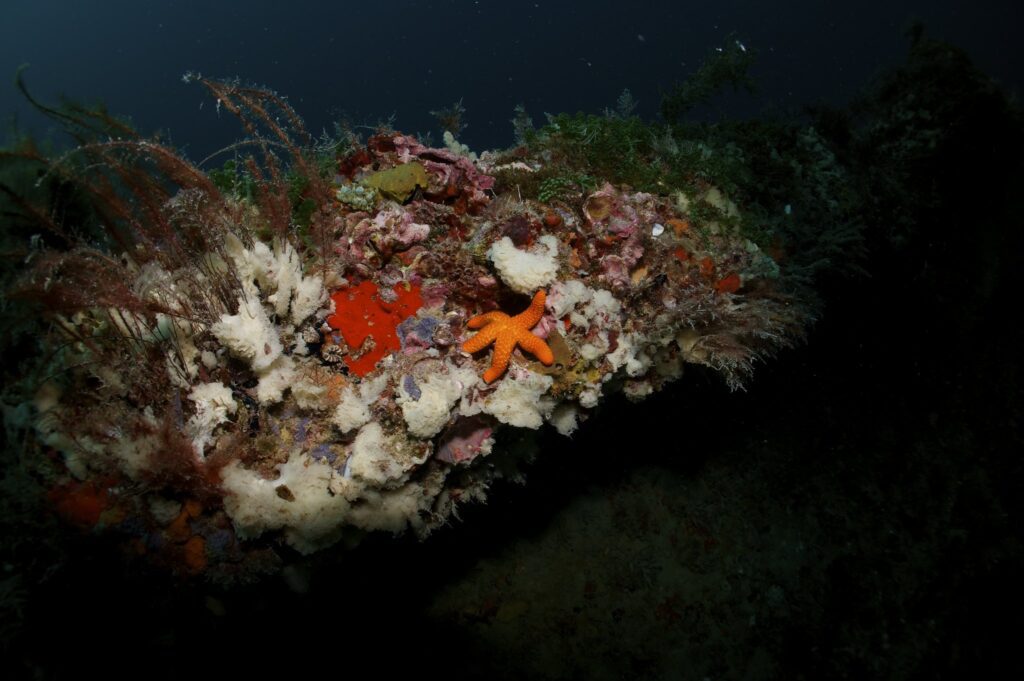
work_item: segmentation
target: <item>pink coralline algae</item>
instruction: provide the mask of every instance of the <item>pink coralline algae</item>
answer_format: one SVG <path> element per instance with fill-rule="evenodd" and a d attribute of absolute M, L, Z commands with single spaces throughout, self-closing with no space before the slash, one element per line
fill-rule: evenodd
<path fill-rule="evenodd" d="M 436 456 L 439 460 L 454 464 L 469 462 L 482 453 L 485 445 L 494 432 L 494 426 L 483 419 L 472 417 L 460 420 L 441 436 Z"/>
<path fill-rule="evenodd" d="M 399 206 L 382 209 L 372 218 L 368 215 L 359 220 L 352 229 L 348 245 L 348 254 L 358 261 L 373 261 L 377 259 L 386 259 L 397 252 L 405 250 L 427 238 L 430 230 L 429 225 L 414 222 L 414 216 Z"/>
<path fill-rule="evenodd" d="M 391 137 L 379 136 L 372 139 L 368 146 L 379 154 L 393 153 L 396 163 L 420 162 L 426 170 L 430 181 L 428 193 L 435 198 L 450 199 L 459 212 L 475 213 L 488 203 L 489 197 L 486 192 L 494 187 L 494 178 L 481 172 L 471 160 L 445 149 L 428 148 L 410 136 L 396 135 Z"/>

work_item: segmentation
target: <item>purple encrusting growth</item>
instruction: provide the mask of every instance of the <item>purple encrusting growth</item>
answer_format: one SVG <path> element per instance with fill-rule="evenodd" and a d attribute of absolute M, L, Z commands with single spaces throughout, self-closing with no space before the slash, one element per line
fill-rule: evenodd
<path fill-rule="evenodd" d="M 397 326 L 397 332 L 403 350 L 411 349 L 416 350 L 430 347 L 433 343 L 433 335 L 439 324 L 439 320 L 434 317 L 428 317 L 418 318 L 410 317 Z"/>
<path fill-rule="evenodd" d="M 314 459 L 320 461 L 325 461 L 330 464 L 334 463 L 337 457 L 337 456 L 329 446 L 325 444 L 319 444 L 310 451 L 310 456 Z"/>
<path fill-rule="evenodd" d="M 280 434 L 280 426 L 277 420 L 272 418 L 268 418 L 267 422 L 269 427 L 274 435 L 279 436 Z"/>
<path fill-rule="evenodd" d="M 215 553 L 222 553 L 228 549 L 233 541 L 233 534 L 229 530 L 223 529 L 219 529 L 209 534 L 206 545 L 207 549 Z"/>
<path fill-rule="evenodd" d="M 431 338 L 439 322 L 437 318 L 433 317 L 425 317 L 420 320 L 416 327 L 416 334 L 425 340 Z"/>
<path fill-rule="evenodd" d="M 414 400 L 419 400 L 422 393 L 415 380 L 412 375 L 406 375 L 403 379 L 403 387 L 406 393 Z"/>
<path fill-rule="evenodd" d="M 172 398 L 172 404 L 175 422 L 179 429 L 183 428 L 184 422 L 183 408 L 180 395 L 178 391 L 174 391 Z"/>
<path fill-rule="evenodd" d="M 308 435 L 308 427 L 310 422 L 310 418 L 303 418 L 298 421 L 295 431 L 294 439 L 296 443 L 304 443 Z"/>
<path fill-rule="evenodd" d="M 398 299 L 398 294 L 391 288 L 386 286 L 379 288 L 377 295 L 381 301 L 388 303 L 395 303 Z"/>

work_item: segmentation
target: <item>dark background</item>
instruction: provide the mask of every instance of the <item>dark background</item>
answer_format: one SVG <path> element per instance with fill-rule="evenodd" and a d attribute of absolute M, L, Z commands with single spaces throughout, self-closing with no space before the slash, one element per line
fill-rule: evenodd
<path fill-rule="evenodd" d="M 458 0 L 368 2 L 137 0 L 5 0 L 0 15 L 0 74 L 12 79 L 19 64 L 32 64 L 25 78 L 44 102 L 62 94 L 86 101 L 103 100 L 111 111 L 130 116 L 143 133 L 164 132 L 196 161 L 237 139 L 238 129 L 229 116 L 217 116 L 203 91 L 180 81 L 186 70 L 220 78 L 236 76 L 286 94 L 316 132 L 343 112 L 355 123 L 372 125 L 393 115 L 395 127 L 408 132 L 439 132 L 430 112 L 462 99 L 467 112 L 464 141 L 476 150 L 510 145 L 512 107 L 522 102 L 538 124 L 546 112 L 601 111 L 627 87 L 640 102 L 640 114 L 654 115 L 661 90 L 690 74 L 704 56 L 733 34 L 759 55 L 754 73 L 761 96 L 720 102 L 727 110 L 753 115 L 763 110 L 795 110 L 814 100 L 842 104 L 883 67 L 898 62 L 904 53 L 903 31 L 913 19 L 923 21 L 933 37 L 949 40 L 969 51 L 981 69 L 1012 88 L 1019 88 L 1024 70 L 1021 3 L 1003 0 L 862 0 L 851 2 L 721 0 L 713 2 L 530 1 Z M 25 127 L 39 131 L 43 125 L 30 111 L 13 86 L 0 86 L 0 115 L 15 113 Z"/>

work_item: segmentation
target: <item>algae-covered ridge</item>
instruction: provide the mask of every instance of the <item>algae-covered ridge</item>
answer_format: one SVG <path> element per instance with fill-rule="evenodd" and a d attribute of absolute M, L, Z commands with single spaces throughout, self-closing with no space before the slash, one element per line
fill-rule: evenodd
<path fill-rule="evenodd" d="M 74 187 L 102 238 L 85 240 L 56 221 L 17 283 L 18 294 L 38 305 L 42 349 L 17 386 L 33 448 L 52 453 L 43 469 L 52 501 L 68 522 L 117 536 L 139 554 L 179 571 L 228 578 L 277 566 L 292 550 L 308 554 L 370 531 L 429 533 L 448 522 L 460 504 L 483 499 L 496 477 L 510 476 L 535 455 L 532 436 L 547 426 L 568 437 L 614 392 L 642 401 L 699 365 L 737 389 L 749 377 L 754 361 L 800 339 L 812 309 L 799 251 L 781 254 L 783 231 L 752 238 L 747 211 L 761 215 L 764 203 L 743 204 L 743 174 L 724 172 L 740 165 L 710 133 L 702 149 L 686 137 L 696 131 L 650 126 L 630 115 L 556 116 L 514 148 L 468 156 L 457 142 L 435 149 L 394 130 L 312 151 L 300 120 L 279 95 L 230 83 L 198 79 L 251 129 L 269 127 L 277 142 L 254 141 L 257 152 L 208 175 L 162 144 L 135 136 L 89 142 L 55 162 L 28 148 L 19 156 Z M 538 337 L 499 362 L 483 341 L 465 350 L 469 320 L 518 314 L 533 299 L 537 308 L 524 332 Z M 116 191 L 109 177 L 80 173 L 86 166 L 105 168 L 124 185 Z"/>

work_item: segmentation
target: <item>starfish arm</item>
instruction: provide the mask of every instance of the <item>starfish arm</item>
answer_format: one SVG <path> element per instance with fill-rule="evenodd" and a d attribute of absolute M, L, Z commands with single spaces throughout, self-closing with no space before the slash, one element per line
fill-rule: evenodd
<path fill-rule="evenodd" d="M 514 334 L 507 332 L 497 335 L 491 367 L 483 374 L 484 382 L 491 383 L 504 373 L 509 363 L 513 351 L 516 345 L 516 338 Z"/>
<path fill-rule="evenodd" d="M 515 325 L 520 326 L 528 330 L 537 324 L 543 315 L 545 310 L 546 294 L 543 288 L 535 294 L 529 307 L 523 312 L 513 318 L 512 321 Z"/>
<path fill-rule="evenodd" d="M 505 369 L 499 369 L 494 366 L 492 366 L 484 372 L 483 377 L 485 383 L 489 384 L 495 381 L 497 378 L 501 376 Z"/>
<path fill-rule="evenodd" d="M 493 311 L 474 316 L 467 321 L 467 327 L 471 329 L 477 329 L 493 322 L 496 322 L 509 319 L 507 314 L 497 311 Z"/>
<path fill-rule="evenodd" d="M 520 334 L 517 340 L 521 348 L 535 357 L 544 365 L 549 366 L 554 363 L 554 356 L 552 351 L 545 341 L 528 331 Z"/>
<path fill-rule="evenodd" d="M 463 351 L 471 354 L 480 351 L 489 345 L 496 337 L 499 331 L 498 325 L 490 325 L 479 332 L 471 338 L 464 342 L 462 346 Z"/>

